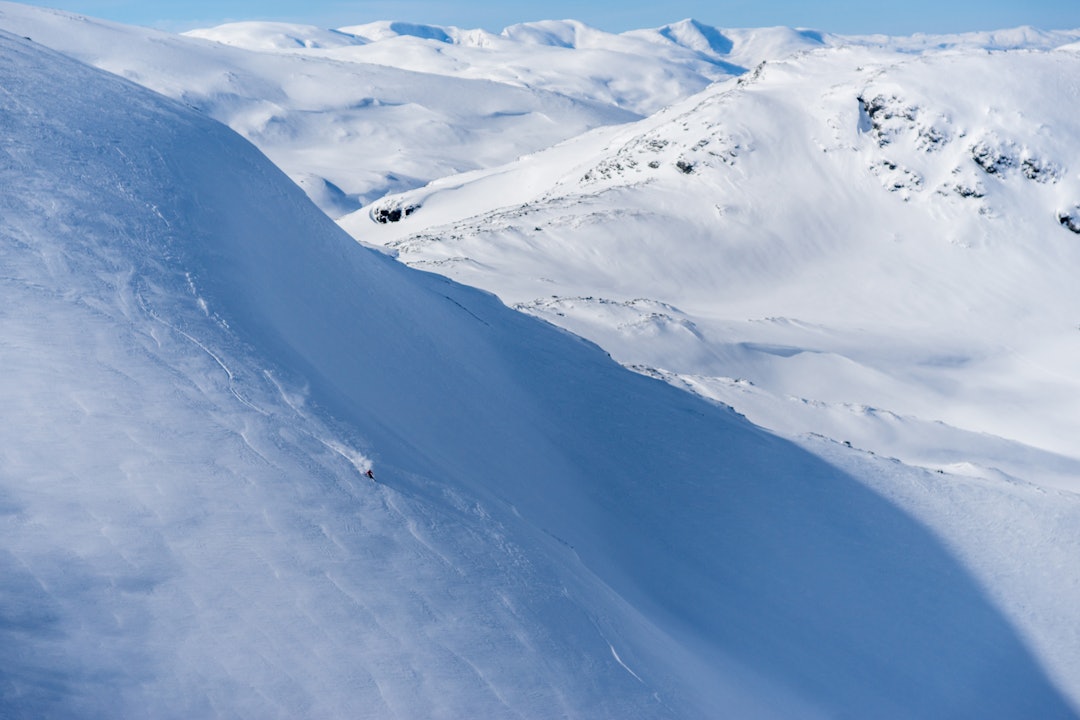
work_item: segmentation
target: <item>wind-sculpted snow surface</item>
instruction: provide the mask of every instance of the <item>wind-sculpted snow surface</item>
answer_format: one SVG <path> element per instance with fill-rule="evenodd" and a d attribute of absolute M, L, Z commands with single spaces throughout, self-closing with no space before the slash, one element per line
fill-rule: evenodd
<path fill-rule="evenodd" d="M 894 499 L 716 405 L 619 367 L 595 347 L 438 276 L 415 272 L 353 243 L 243 139 L 180 105 L 4 33 L 0 35 L 0 309 L 0 408 L 0 706 L 4 717 L 681 718 L 738 717 L 1071 717 L 1072 711 L 985 589 L 934 535 L 893 503 L 929 494 L 933 476 L 865 457 L 860 476 L 887 478 Z M 1020 518 L 1032 498 L 954 485 L 950 506 L 983 518 L 987 507 Z M 1078 525 L 1065 509 L 1051 556 Z"/>

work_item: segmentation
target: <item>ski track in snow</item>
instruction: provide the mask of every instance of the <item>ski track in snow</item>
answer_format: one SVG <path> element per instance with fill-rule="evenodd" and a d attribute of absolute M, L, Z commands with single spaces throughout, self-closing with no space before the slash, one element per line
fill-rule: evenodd
<path fill-rule="evenodd" d="M 624 663 L 613 646 L 609 646 L 612 654 L 616 661 L 621 666 L 633 677 L 640 682 L 644 683 L 640 676 L 639 676 L 630 668 Z"/>

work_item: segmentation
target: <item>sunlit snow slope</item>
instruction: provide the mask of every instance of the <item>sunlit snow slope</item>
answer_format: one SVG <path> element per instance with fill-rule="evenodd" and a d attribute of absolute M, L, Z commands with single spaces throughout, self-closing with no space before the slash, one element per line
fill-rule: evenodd
<path fill-rule="evenodd" d="M 402 260 L 496 292 L 506 301 L 594 340 L 621 361 L 736 407 L 756 422 L 793 435 L 816 433 L 925 467 L 988 477 L 1010 476 L 1073 490 L 1080 489 L 1080 377 L 1076 365 L 1080 352 L 1080 105 L 1080 55 L 1074 47 L 1002 51 L 972 50 L 970 44 L 1028 37 L 1019 32 L 958 40 L 946 49 L 921 52 L 855 46 L 821 50 L 767 65 L 631 126 L 603 129 L 499 170 L 443 179 L 424 189 L 386 199 L 342 221 L 358 239 L 395 248 Z M 398 224 L 373 224 L 371 212 L 393 207 L 410 208 L 413 214 Z M 1052 36 L 1034 34 L 1033 47 Z"/>
<path fill-rule="evenodd" d="M 416 187 L 444 175 L 503 163 L 600 125 L 623 122 L 641 117 L 630 110 L 583 96 L 571 97 L 543 87 L 525 87 L 479 78 L 459 78 L 401 69 L 363 59 L 243 50 L 214 42 L 0 1 L 0 27 L 177 99 L 232 127 L 256 145 L 295 180 L 330 216 L 338 217 L 388 193 Z"/>
<path fill-rule="evenodd" d="M 614 35 L 571 21 L 548 21 L 514 26 L 501 33 L 382 21 L 335 30 L 293 24 L 260 22 L 234 23 L 179 35 L 123 25 L 42 8 L 0 1 L 0 27 L 187 103 L 240 132 L 290 175 L 327 214 L 337 218 L 387 194 L 414 188 L 449 174 L 499 165 L 599 126 L 631 121 L 703 89 L 711 82 L 738 74 L 766 59 L 778 58 L 831 41 L 817 33 L 778 28 L 722 31 L 688 20 L 659 28 Z"/>
<path fill-rule="evenodd" d="M 656 29 L 613 34 L 571 20 L 524 23 L 512 26 L 497 34 L 481 30 L 383 21 L 341 28 L 331 33 L 313 27 L 261 22 L 234 23 L 185 33 L 239 47 L 355 62 L 359 61 L 454 77 L 481 78 L 511 85 L 553 91 L 572 98 L 602 102 L 640 114 L 650 114 L 705 87 L 711 82 L 739 75 L 766 59 L 781 58 L 828 42 L 820 33 L 795 31 L 785 27 L 748 30 L 720 30 L 689 19 Z"/>
<path fill-rule="evenodd" d="M 940 488 L 937 476 L 831 447 L 848 473 L 694 395 L 619 368 L 598 348 L 501 305 L 495 298 L 398 264 L 351 241 L 245 140 L 184 106 L 0 32 L 0 409 L 0 712 L 5 718 L 228 717 L 454 718 L 971 717 L 1071 717 L 1068 654 L 1049 637 L 1075 649 L 1076 588 L 1050 570 L 1075 578 L 1076 508 L 1025 488 L 956 482 Z M 950 532 L 929 532 L 922 522 L 955 512 Z M 1030 519 L 1056 519 L 1052 532 Z M 987 532 L 996 517 L 1009 532 Z"/>

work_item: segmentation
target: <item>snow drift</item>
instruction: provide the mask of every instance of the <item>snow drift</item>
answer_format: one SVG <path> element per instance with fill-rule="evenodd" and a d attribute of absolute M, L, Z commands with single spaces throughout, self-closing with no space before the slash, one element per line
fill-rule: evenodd
<path fill-rule="evenodd" d="M 246 141 L 189 108 L 0 32 L 0 307 L 3 313 L 0 448 L 0 707 L 10 717 L 710 717 L 715 716 L 1070 717 L 1072 710 L 990 595 L 933 532 L 860 480 L 719 406 L 618 367 L 597 347 L 502 306 L 494 297 L 403 266 L 355 244 Z M 859 472 L 918 494 L 932 476 L 866 457 Z M 1000 492 L 993 507 L 1020 516 L 1026 501 Z M 955 506 L 976 512 L 984 497 L 958 492 Z M 379 484 L 360 474 L 373 466 Z"/>

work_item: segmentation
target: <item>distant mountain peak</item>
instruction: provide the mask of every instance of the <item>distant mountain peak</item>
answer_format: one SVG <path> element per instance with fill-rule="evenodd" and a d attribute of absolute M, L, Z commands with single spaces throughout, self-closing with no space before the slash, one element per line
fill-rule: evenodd
<path fill-rule="evenodd" d="M 688 18 L 673 24 L 664 26 L 659 29 L 659 34 L 675 43 L 698 51 L 723 56 L 729 55 L 734 46 L 733 41 L 716 28 L 702 23 L 694 19 Z"/>

